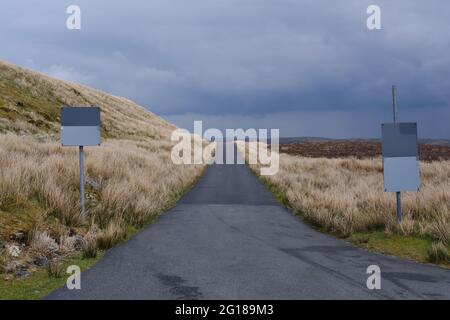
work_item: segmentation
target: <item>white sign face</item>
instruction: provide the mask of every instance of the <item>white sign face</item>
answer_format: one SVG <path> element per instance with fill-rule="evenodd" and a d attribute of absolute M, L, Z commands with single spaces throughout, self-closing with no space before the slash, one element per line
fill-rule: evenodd
<path fill-rule="evenodd" d="M 419 170 L 419 163 L 416 157 L 393 157 L 391 158 L 384 158 L 383 164 L 384 170 L 384 183 L 385 191 L 389 192 L 408 191 L 418 191 L 420 185 Z"/>
<path fill-rule="evenodd" d="M 64 146 L 96 146 L 100 145 L 100 109 L 95 107 L 63 107 L 61 110 L 61 144 Z"/>
<path fill-rule="evenodd" d="M 383 159 L 384 187 L 386 192 L 418 191 L 420 186 L 418 151 L 417 127 L 417 123 L 387 123 L 382 125 L 382 147 Z"/>

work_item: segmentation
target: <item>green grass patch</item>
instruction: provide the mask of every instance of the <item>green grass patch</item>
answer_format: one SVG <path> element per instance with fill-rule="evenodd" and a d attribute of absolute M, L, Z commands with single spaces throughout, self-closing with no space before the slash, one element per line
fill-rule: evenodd
<path fill-rule="evenodd" d="M 46 269 L 40 269 L 40 270 L 23 279 L 17 279 L 7 280 L 4 276 L 0 276 L 0 300 L 36 300 L 44 297 L 56 289 L 64 285 L 69 275 L 68 273 L 59 278 L 49 277 Z M 97 262 L 103 255 L 103 252 L 93 259 L 82 259 L 80 254 L 62 262 L 64 271 L 71 265 L 76 265 L 80 267 L 82 271 L 86 270 Z"/>
<path fill-rule="evenodd" d="M 272 194 L 278 202 L 291 211 L 292 211 L 297 214 L 301 214 L 301 212 L 291 205 L 290 201 L 288 199 L 285 195 L 283 191 L 279 187 L 263 176 L 262 176 L 251 170 L 253 173 L 265 186 Z"/>
<path fill-rule="evenodd" d="M 0 205 L 0 241 L 6 241 L 15 233 L 19 231 L 25 232 L 27 234 L 34 226 L 44 210 L 40 204 L 34 200 L 22 199 L 16 198 L 18 199 L 8 199 L 11 201 L 6 201 Z"/>
<path fill-rule="evenodd" d="M 382 231 L 367 233 L 355 233 L 345 239 L 353 244 L 362 247 L 386 254 L 415 260 L 423 263 L 428 262 L 427 258 L 429 249 L 433 243 L 433 239 L 427 237 L 411 236 L 407 236 L 396 234 L 389 234 Z"/>

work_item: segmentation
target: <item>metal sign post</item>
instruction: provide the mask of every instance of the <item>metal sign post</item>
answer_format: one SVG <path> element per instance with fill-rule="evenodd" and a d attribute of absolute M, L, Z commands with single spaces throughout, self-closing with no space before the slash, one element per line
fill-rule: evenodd
<path fill-rule="evenodd" d="M 404 123 L 398 122 L 397 97 L 397 91 L 395 86 L 392 87 L 393 105 L 393 123 L 382 123 L 382 144 L 383 166 L 384 188 L 385 192 L 395 192 L 397 205 L 396 209 L 397 219 L 399 223 L 402 221 L 401 201 L 401 191 L 418 191 L 420 185 L 419 166 L 419 154 L 417 130 L 417 123 Z"/>
<path fill-rule="evenodd" d="M 85 211 L 84 164 L 84 146 L 100 146 L 100 109 L 95 107 L 63 107 L 61 110 L 61 142 L 62 146 L 79 146 L 80 185 L 80 207 L 81 215 L 84 219 Z"/>
<path fill-rule="evenodd" d="M 398 122 L 398 118 L 397 99 L 397 88 L 394 84 L 392 87 L 393 108 L 393 122 L 396 123 Z M 401 192 L 397 190 L 396 194 L 397 208 L 396 212 L 397 214 L 397 219 L 398 223 L 401 223 L 402 219 L 401 204 Z"/>
<path fill-rule="evenodd" d="M 84 182 L 84 151 L 83 146 L 79 146 L 79 155 L 80 175 L 80 198 L 81 212 L 81 216 L 84 217 L 85 213 L 85 201 Z"/>
<path fill-rule="evenodd" d="M 393 119 L 394 123 L 397 122 L 398 122 L 398 116 L 397 99 L 397 88 L 394 84 L 392 87 L 393 109 Z"/>

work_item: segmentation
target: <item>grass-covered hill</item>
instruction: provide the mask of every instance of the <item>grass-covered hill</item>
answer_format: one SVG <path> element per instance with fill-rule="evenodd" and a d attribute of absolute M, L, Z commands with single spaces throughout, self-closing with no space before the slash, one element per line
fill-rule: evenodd
<path fill-rule="evenodd" d="M 5 62 L 0 62 L 0 297 L 17 297 L 15 288 L 23 281 L 31 281 L 35 274 L 40 274 L 41 280 L 53 283 L 46 275 L 43 279 L 41 274 L 47 269 L 50 274 L 59 273 L 59 265 L 69 258 L 93 258 L 99 250 L 107 249 L 123 240 L 129 232 L 145 225 L 174 202 L 202 171 L 202 166 L 176 165 L 172 163 L 170 155 L 174 142 L 170 141 L 171 134 L 175 127 L 143 108 L 126 99 L 114 96 L 76 84 L 58 80 Z M 79 176 L 77 148 L 61 148 L 59 141 L 59 117 L 61 105 L 78 106 L 99 106 L 102 111 L 102 146 L 86 148 L 86 170 L 87 216 L 83 221 L 79 213 Z M 20 291 L 19 297 L 29 297 L 29 291 Z M 45 284 L 43 291 L 31 297 L 37 297 L 49 288 Z"/>
<path fill-rule="evenodd" d="M 56 138 L 59 130 L 59 112 L 61 105 L 78 106 L 99 106 L 102 111 L 102 137 L 109 138 L 131 139 L 135 140 L 148 138 L 160 140 L 167 139 L 174 126 L 129 100 L 111 95 L 73 83 L 57 80 L 43 74 L 4 62 L 0 60 L 0 132 L 14 132 L 21 135 L 44 134 Z"/>

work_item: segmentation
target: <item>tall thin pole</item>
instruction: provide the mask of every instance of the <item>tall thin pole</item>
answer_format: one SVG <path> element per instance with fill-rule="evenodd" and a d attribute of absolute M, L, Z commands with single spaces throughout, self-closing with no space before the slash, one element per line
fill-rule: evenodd
<path fill-rule="evenodd" d="M 401 223 L 402 219 L 401 202 L 401 192 L 396 192 L 397 206 L 397 219 L 398 223 Z"/>
<path fill-rule="evenodd" d="M 394 123 L 398 122 L 398 117 L 397 98 L 397 88 L 394 84 L 392 87 L 392 91 L 393 111 L 393 119 Z M 397 210 L 396 209 L 397 215 L 397 219 L 398 223 L 401 223 L 402 219 L 401 202 L 401 193 L 399 190 L 397 193 L 396 191 Z"/>
<path fill-rule="evenodd" d="M 81 213 L 81 217 L 84 218 L 85 212 L 85 201 L 84 182 L 84 153 L 83 146 L 79 146 L 79 154 L 80 174 L 80 197 Z"/>
<path fill-rule="evenodd" d="M 397 100 L 397 88 L 394 84 L 392 87 L 392 91 L 393 113 L 393 119 L 394 123 L 397 122 L 398 122 L 398 117 Z"/>

